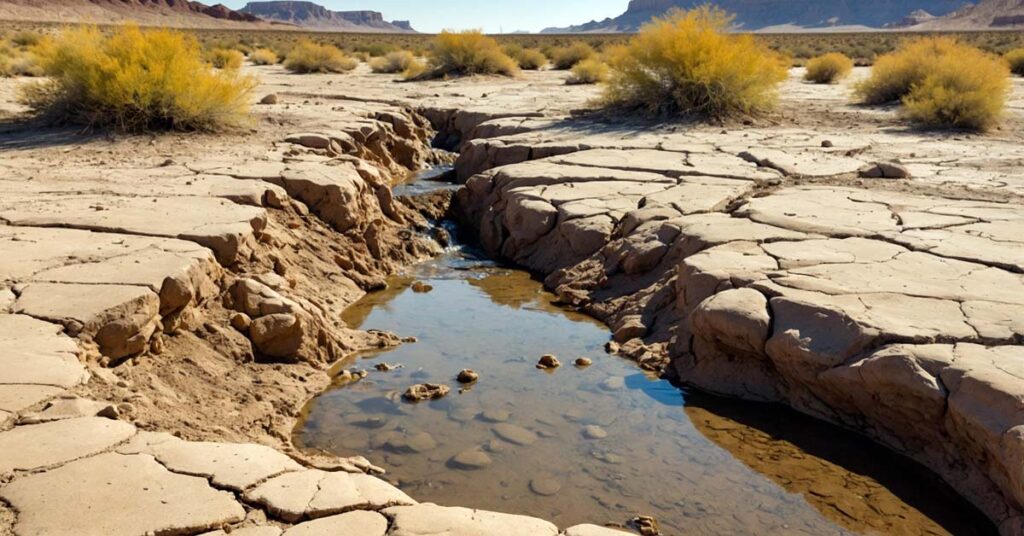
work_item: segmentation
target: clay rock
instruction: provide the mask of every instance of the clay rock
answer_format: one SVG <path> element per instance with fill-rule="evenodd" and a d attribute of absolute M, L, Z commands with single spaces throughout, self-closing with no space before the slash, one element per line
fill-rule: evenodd
<path fill-rule="evenodd" d="M 245 278 L 240 278 L 229 289 L 230 302 L 229 307 L 237 311 L 243 312 L 252 318 L 257 318 L 269 314 L 295 314 L 300 308 L 296 303 L 284 297 L 269 286 L 253 279 Z"/>
<path fill-rule="evenodd" d="M 476 382 L 479 378 L 479 374 L 471 369 L 463 369 L 457 376 L 457 380 L 461 383 L 471 383 Z"/>
<path fill-rule="evenodd" d="M 297 360 L 298 352 L 302 345 L 304 332 L 301 320 L 297 316 L 290 314 L 272 314 L 258 318 L 252 322 L 249 332 L 252 341 L 256 349 L 262 354 L 268 357 L 293 361 Z"/>
<path fill-rule="evenodd" d="M 409 401 L 416 402 L 427 400 L 432 400 L 441 398 L 447 395 L 451 391 L 449 386 L 441 384 L 436 384 L 426 383 L 424 384 L 417 384 L 409 387 L 403 395 L 403 398 Z"/>
<path fill-rule="evenodd" d="M 556 208 L 543 200 L 524 198 L 510 200 L 505 216 L 508 227 L 512 237 L 524 243 L 533 243 L 553 229 L 557 220 L 558 212 Z"/>
<path fill-rule="evenodd" d="M 763 355 L 765 343 L 768 339 L 771 320 L 768 310 L 768 299 L 760 292 L 747 288 L 742 288 L 721 292 L 704 301 L 695 309 L 690 318 L 692 332 L 697 336 L 716 343 L 725 348 L 752 354 Z"/>
<path fill-rule="evenodd" d="M 260 99 L 259 103 L 263 105 L 269 105 L 278 104 L 279 99 L 277 94 L 269 94 Z"/>
<path fill-rule="evenodd" d="M 911 178 L 912 174 L 906 166 L 896 162 L 876 162 L 862 168 L 858 172 L 859 176 L 865 178 L 877 178 L 900 179 Z"/>
<path fill-rule="evenodd" d="M 561 366 L 560 362 L 555 355 L 548 354 L 544 354 L 540 359 L 535 368 L 548 370 L 557 368 Z"/>
<path fill-rule="evenodd" d="M 641 338 L 647 335 L 648 329 L 644 324 L 642 318 L 636 315 L 631 315 L 623 318 L 616 328 L 613 337 L 615 341 L 621 344 L 631 340 Z"/>

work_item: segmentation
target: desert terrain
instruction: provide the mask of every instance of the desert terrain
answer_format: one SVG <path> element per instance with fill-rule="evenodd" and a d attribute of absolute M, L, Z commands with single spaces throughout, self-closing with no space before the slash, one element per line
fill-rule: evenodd
<path fill-rule="evenodd" d="M 567 72 L 551 70 L 407 82 L 361 65 L 346 73 L 298 75 L 279 66 L 244 64 L 241 73 L 255 77 L 250 123 L 231 132 L 130 134 L 49 124 L 30 116 L 18 96 L 36 77 L 0 79 L 0 534 L 365 535 L 604 536 L 659 533 L 648 511 L 621 512 L 602 498 L 587 522 L 557 523 L 508 499 L 509 509 L 433 503 L 428 485 L 411 492 L 373 448 L 345 455 L 297 444 L 311 401 L 331 387 L 369 385 L 391 370 L 362 366 L 359 354 L 422 344 L 408 333 L 381 331 L 345 315 L 354 304 L 427 277 L 414 268 L 451 251 L 453 236 L 509 269 L 524 270 L 550 293 L 537 307 L 596 318 L 603 348 L 590 361 L 625 359 L 631 369 L 712 398 L 686 411 L 698 434 L 815 514 L 798 529 L 725 499 L 712 510 L 676 504 L 689 524 L 662 526 L 661 534 L 779 531 L 797 534 L 956 534 L 971 524 L 978 534 L 1024 535 L 1024 346 L 1024 78 L 1014 76 L 1003 119 L 988 133 L 923 129 L 907 125 L 898 107 L 855 104 L 851 88 L 870 73 L 862 66 L 839 84 L 808 84 L 801 66 L 789 69 L 776 110 L 738 121 L 657 120 L 599 108 L 600 85 L 566 84 Z M 753 409 L 732 413 L 723 398 L 739 398 L 828 423 L 823 433 L 867 437 L 928 482 L 954 490 L 965 517 L 950 522 L 883 477 L 792 439 Z M 480 417 L 512 457 L 555 440 L 545 427 L 579 434 L 581 421 L 540 420 L 543 407 L 499 417 L 482 405 Z M 412 196 L 401 190 L 417 173 L 438 168 L 445 186 Z M 533 478 L 535 500 L 586 485 Z M 422 436 L 402 429 L 401 446 L 438 466 Z M 633 439 L 603 435 L 611 422 L 581 427 L 588 440 L 619 446 Z M 458 395 L 453 363 L 448 400 L 487 392 L 487 369 L 474 389 Z M 640 448 L 623 464 L 672 466 L 672 458 L 646 459 Z M 571 375 L 576 355 L 561 355 L 560 374 Z M 528 379 L 543 352 L 538 350 L 521 374 Z"/>

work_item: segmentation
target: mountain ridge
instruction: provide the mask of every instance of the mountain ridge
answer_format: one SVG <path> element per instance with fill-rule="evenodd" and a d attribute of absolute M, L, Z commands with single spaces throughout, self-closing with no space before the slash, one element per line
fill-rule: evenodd
<path fill-rule="evenodd" d="M 913 20 L 911 15 L 922 11 L 938 20 L 965 10 L 965 0 L 840 0 L 825 2 L 818 0 L 716 0 L 715 4 L 736 16 L 735 22 L 737 30 L 756 31 L 774 27 L 812 29 L 859 28 L 870 29 L 896 25 Z M 560 28 L 545 28 L 541 33 L 625 33 L 637 31 L 643 24 L 673 8 L 691 9 L 706 4 L 707 0 L 631 0 L 625 12 L 617 17 Z M 980 4 L 1003 1 L 1018 2 L 1023 0 L 981 0 Z M 918 18 L 930 24 L 936 21 L 917 13 Z"/>
<path fill-rule="evenodd" d="M 348 11 L 334 11 L 314 2 L 302 0 L 267 0 L 250 2 L 239 11 L 272 22 L 292 24 L 304 28 L 322 30 L 383 32 L 405 33 L 414 32 L 409 21 L 385 21 L 381 12 L 368 10 Z"/>

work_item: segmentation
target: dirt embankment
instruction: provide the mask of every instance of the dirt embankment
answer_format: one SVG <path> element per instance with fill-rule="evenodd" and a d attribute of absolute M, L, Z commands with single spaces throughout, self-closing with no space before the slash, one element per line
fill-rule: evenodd
<path fill-rule="evenodd" d="M 1003 534 L 1020 533 L 1024 487 L 1017 461 L 1024 446 L 1019 377 L 1024 357 L 1024 328 L 1015 320 L 1024 305 L 1023 244 L 1013 231 L 1024 219 L 1019 203 L 1024 179 L 1019 172 L 1019 144 L 1008 137 L 973 138 L 898 130 L 805 131 L 795 127 L 693 128 L 681 130 L 655 125 L 609 125 L 601 121 L 510 118 L 483 122 L 466 139 L 457 166 L 466 186 L 457 196 L 458 208 L 487 251 L 538 272 L 563 302 L 605 320 L 615 335 L 609 349 L 709 392 L 787 404 L 807 414 L 852 428 L 932 468 L 998 523 Z"/>

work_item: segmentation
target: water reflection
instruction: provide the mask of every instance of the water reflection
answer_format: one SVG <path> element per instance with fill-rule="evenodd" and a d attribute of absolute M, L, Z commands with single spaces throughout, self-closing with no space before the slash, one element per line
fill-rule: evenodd
<path fill-rule="evenodd" d="M 296 429 L 296 443 L 345 455 L 362 454 L 388 469 L 390 478 L 420 500 L 535 515 L 565 526 L 582 522 L 622 522 L 638 513 L 657 517 L 665 534 L 985 534 L 992 526 L 946 487 L 908 462 L 864 440 L 777 407 L 729 402 L 690 394 L 638 370 L 634 364 L 603 353 L 608 330 L 590 318 L 551 305 L 553 297 L 525 273 L 455 253 L 392 279 L 390 289 L 367 296 L 344 314 L 350 325 L 417 336 L 418 343 L 360 356 L 360 369 L 384 361 L 404 367 L 390 372 L 374 372 L 361 382 L 333 388 L 310 403 L 307 419 Z M 418 404 L 402 403 L 400 394 L 408 385 L 427 381 L 451 384 L 454 393 L 441 400 Z M 453 377 L 462 368 L 473 368 L 482 375 L 477 383 L 460 393 Z M 533 366 L 543 353 L 557 354 L 565 366 L 549 374 Z M 577 356 L 589 356 L 595 364 L 583 370 L 570 365 Z M 432 293 L 413 292 L 413 281 L 424 281 L 434 287 Z"/>

